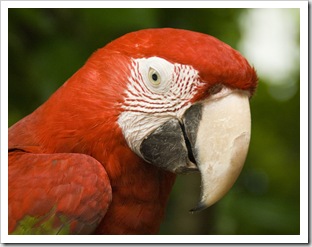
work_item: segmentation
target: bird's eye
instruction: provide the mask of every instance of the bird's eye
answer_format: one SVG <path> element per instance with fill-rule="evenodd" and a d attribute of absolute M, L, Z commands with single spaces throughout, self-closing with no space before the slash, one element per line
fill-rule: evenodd
<path fill-rule="evenodd" d="M 149 91 L 154 92 L 158 94 L 162 94 L 167 92 L 170 90 L 171 84 L 173 78 L 174 70 L 174 64 L 169 62 L 164 59 L 157 57 L 150 57 L 148 58 L 137 59 L 138 63 L 138 67 L 141 79 L 141 80 Z"/>
<path fill-rule="evenodd" d="M 160 85 L 161 81 L 161 79 L 160 75 L 155 69 L 151 68 L 150 68 L 148 73 L 148 77 L 153 86 L 157 86 Z"/>

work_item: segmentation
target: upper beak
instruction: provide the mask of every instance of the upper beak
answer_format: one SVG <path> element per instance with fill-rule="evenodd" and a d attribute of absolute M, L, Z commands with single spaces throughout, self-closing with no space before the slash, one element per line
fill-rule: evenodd
<path fill-rule="evenodd" d="M 249 103 L 249 97 L 245 92 L 229 90 L 219 97 L 207 101 L 202 103 L 202 110 L 201 117 L 195 139 L 192 144 L 194 151 L 196 161 L 201 174 L 202 184 L 201 199 L 199 204 L 192 211 L 201 210 L 213 204 L 223 197 L 233 185 L 240 173 L 244 164 L 247 154 L 249 145 L 251 128 L 251 121 Z M 188 126 L 186 121 L 186 128 Z"/>
<path fill-rule="evenodd" d="M 201 199 L 199 203 L 192 211 L 198 211 L 210 206 L 219 200 L 233 185 L 241 171 L 248 151 L 250 136 L 251 121 L 249 103 L 249 96 L 244 92 L 231 90 L 224 88 L 222 92 L 190 107 L 185 113 L 182 120 L 172 119 L 161 126 L 144 139 L 141 145 L 140 151 L 143 158 L 149 162 L 172 172 L 178 173 L 199 170 L 201 175 L 202 184 L 201 189 Z"/>

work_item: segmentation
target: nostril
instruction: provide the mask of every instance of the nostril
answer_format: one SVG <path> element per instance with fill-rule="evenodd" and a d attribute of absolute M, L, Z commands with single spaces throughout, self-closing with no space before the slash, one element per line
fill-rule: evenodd
<path fill-rule="evenodd" d="M 221 83 L 217 83 L 219 84 L 216 84 L 209 88 L 209 90 L 208 90 L 210 95 L 212 95 L 216 94 L 222 90 L 223 86 Z"/>

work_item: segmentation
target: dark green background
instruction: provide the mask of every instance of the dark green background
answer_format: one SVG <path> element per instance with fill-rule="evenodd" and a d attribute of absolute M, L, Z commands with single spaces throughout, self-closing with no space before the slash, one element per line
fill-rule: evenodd
<path fill-rule="evenodd" d="M 9 126 L 34 110 L 41 104 L 80 67 L 93 52 L 107 43 L 128 32 L 146 28 L 159 27 L 176 27 L 206 33 L 216 37 L 235 48 L 242 36 L 238 23 L 239 17 L 247 9 L 9 9 Z M 205 211 L 194 214 L 187 212 L 197 203 L 199 196 L 200 178 L 198 174 L 179 176 L 172 192 L 165 220 L 161 228 L 160 234 L 300 234 L 300 215 L 299 192 L 300 172 L 299 154 L 300 150 L 299 139 L 300 128 L 299 123 L 299 63 L 297 73 L 297 94 L 285 101 L 278 101 L 270 95 L 270 84 L 259 76 L 260 80 L 257 92 L 251 101 L 252 121 L 252 136 L 249 153 L 241 175 L 233 188 L 221 201 Z"/>

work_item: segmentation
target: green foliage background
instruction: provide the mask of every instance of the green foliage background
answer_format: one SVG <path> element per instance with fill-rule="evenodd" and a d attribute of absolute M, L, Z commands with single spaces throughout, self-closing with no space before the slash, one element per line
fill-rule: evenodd
<path fill-rule="evenodd" d="M 9 9 L 9 126 L 33 111 L 41 104 L 80 67 L 95 50 L 118 37 L 128 32 L 146 28 L 169 27 L 188 29 L 213 35 L 236 49 L 242 34 L 238 24 L 239 17 L 247 9 Z M 169 203 L 165 220 L 161 228 L 160 234 L 300 234 L 300 207 L 299 198 L 300 167 L 299 156 L 300 152 L 299 137 L 300 130 L 299 121 L 299 64 L 298 64 L 296 80 L 297 90 L 295 95 L 286 101 L 277 101 L 270 93 L 271 89 L 268 82 L 263 80 L 259 74 L 260 81 L 256 95 L 251 99 L 252 122 L 252 137 L 249 153 L 241 175 L 233 188 L 221 201 L 203 212 L 192 214 L 187 211 L 197 204 L 199 197 L 200 177 L 196 174 L 179 176 L 173 190 Z"/>

